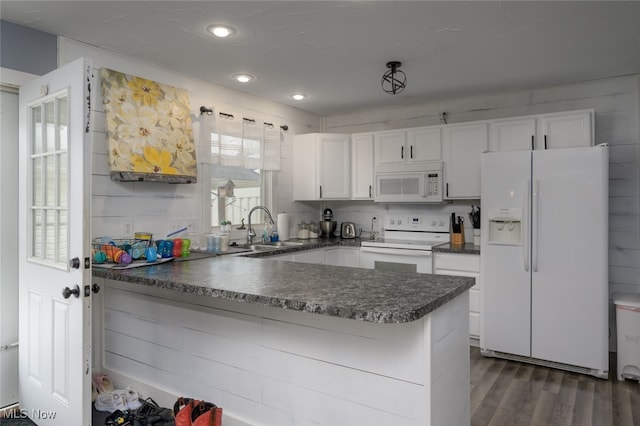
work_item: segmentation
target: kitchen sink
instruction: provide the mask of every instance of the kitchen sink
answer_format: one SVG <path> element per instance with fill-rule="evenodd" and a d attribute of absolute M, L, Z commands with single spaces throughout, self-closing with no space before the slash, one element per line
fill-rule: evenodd
<path fill-rule="evenodd" d="M 297 246 L 301 246 L 305 244 L 303 242 L 283 241 L 278 241 L 276 242 L 271 243 L 267 243 L 257 244 L 263 247 L 284 247 Z"/>
<path fill-rule="evenodd" d="M 289 241 L 279 241 L 271 243 L 263 243 L 243 244 L 239 244 L 235 246 L 230 246 L 230 249 L 237 249 L 249 251 L 254 252 L 266 252 L 273 251 L 290 247 L 295 247 L 304 245 L 305 243 L 301 242 Z"/>

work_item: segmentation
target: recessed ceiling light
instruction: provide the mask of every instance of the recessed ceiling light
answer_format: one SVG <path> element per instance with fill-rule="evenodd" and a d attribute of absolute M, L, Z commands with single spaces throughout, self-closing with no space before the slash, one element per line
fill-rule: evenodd
<path fill-rule="evenodd" d="M 293 100 L 299 101 L 303 100 L 307 98 L 307 95 L 300 93 L 296 93 L 292 95 L 291 96 Z"/>
<path fill-rule="evenodd" d="M 223 38 L 230 36 L 236 33 L 236 29 L 232 27 L 224 25 L 216 24 L 212 24 L 207 27 L 207 30 L 213 34 L 218 37 Z"/>
<path fill-rule="evenodd" d="M 247 83 L 254 80 L 255 78 L 255 76 L 248 74 L 244 73 L 246 74 L 238 74 L 234 75 L 234 79 L 242 83 Z"/>

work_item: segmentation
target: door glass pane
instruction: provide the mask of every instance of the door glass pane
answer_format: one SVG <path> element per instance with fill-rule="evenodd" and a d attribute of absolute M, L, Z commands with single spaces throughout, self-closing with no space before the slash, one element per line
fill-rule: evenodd
<path fill-rule="evenodd" d="M 55 260 L 55 243 L 56 221 L 56 210 L 45 210 L 45 228 L 44 237 L 45 241 L 43 242 L 44 246 L 44 259 Z"/>
<path fill-rule="evenodd" d="M 42 165 L 43 161 L 43 157 L 37 157 L 32 160 L 32 165 L 33 181 L 32 185 L 33 197 L 33 204 L 36 206 L 41 206 L 43 203 L 43 167 Z"/>
<path fill-rule="evenodd" d="M 56 147 L 56 127 L 54 111 L 54 105 L 53 100 L 49 102 L 45 103 L 44 107 L 45 111 L 45 117 L 44 117 L 46 128 L 45 136 L 46 140 L 45 143 L 46 151 L 49 152 L 55 151 Z"/>
<path fill-rule="evenodd" d="M 59 167 L 59 180 L 61 184 L 59 188 L 59 195 L 58 206 L 67 208 L 67 199 L 68 195 L 67 190 L 67 185 L 61 183 L 67 182 L 68 164 L 68 155 L 66 152 L 62 152 L 58 157 Z"/>
<path fill-rule="evenodd" d="M 68 258 L 68 254 L 67 249 L 68 246 L 67 241 L 68 235 L 67 212 L 64 210 L 59 211 L 58 224 L 57 232 L 58 232 L 57 238 L 59 250 L 58 255 L 58 262 L 65 263 Z"/>
<path fill-rule="evenodd" d="M 57 112 L 58 116 L 59 148 L 62 151 L 66 151 L 68 142 L 67 140 L 68 124 L 67 115 L 68 117 L 67 102 L 67 97 L 63 97 L 58 99 Z"/>
<path fill-rule="evenodd" d="M 39 209 L 32 212 L 32 224 L 33 228 L 32 241 L 33 250 L 32 248 L 32 256 L 34 257 L 43 258 L 42 243 L 42 233 L 44 228 L 43 225 L 42 210 Z"/>
<path fill-rule="evenodd" d="M 39 105 L 32 108 L 32 126 L 31 130 L 32 144 L 32 154 L 38 154 L 42 152 L 42 109 Z"/>
<path fill-rule="evenodd" d="M 31 203 L 32 219 L 30 240 L 32 245 L 30 252 L 32 257 L 54 263 L 59 267 L 66 268 L 69 252 L 68 229 L 68 198 L 69 194 L 68 169 L 68 96 L 66 91 L 52 96 L 45 97 L 31 106 L 31 151 Z"/>
<path fill-rule="evenodd" d="M 52 207 L 56 205 L 56 198 L 55 200 L 56 193 L 55 189 L 56 181 L 56 173 L 55 156 L 47 155 L 49 156 L 44 157 L 45 171 L 45 194 L 46 200 L 45 202 L 46 206 Z"/>

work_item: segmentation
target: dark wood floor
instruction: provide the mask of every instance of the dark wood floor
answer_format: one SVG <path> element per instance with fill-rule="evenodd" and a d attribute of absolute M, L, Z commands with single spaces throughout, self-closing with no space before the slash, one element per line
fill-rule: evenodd
<path fill-rule="evenodd" d="M 627 380 L 620 382 L 616 377 L 615 354 L 611 354 L 609 379 L 605 380 L 581 374 L 518 362 L 480 356 L 479 348 L 471 346 L 471 426 L 495 425 L 500 426 L 532 425 L 539 426 L 559 425 L 602 426 L 640 426 L 640 384 L 636 381 Z"/>

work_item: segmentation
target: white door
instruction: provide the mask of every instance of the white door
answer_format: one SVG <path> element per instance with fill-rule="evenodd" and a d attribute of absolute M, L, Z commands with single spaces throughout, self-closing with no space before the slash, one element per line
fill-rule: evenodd
<path fill-rule="evenodd" d="M 533 152 L 532 255 L 532 357 L 586 367 L 597 370 L 608 370 L 608 169 L 607 146 L 539 151 Z"/>
<path fill-rule="evenodd" d="M 531 151 L 512 151 L 500 153 L 486 153 L 481 156 L 482 179 L 481 258 L 481 277 L 483 288 L 480 297 L 482 315 L 480 319 L 480 348 L 525 356 L 531 356 L 530 336 L 531 312 L 531 275 L 529 241 L 529 227 L 531 156 Z M 500 216 L 499 210 L 507 208 L 521 209 L 521 219 L 519 229 L 517 223 L 499 220 Z M 490 217 L 494 218 L 490 224 Z"/>
<path fill-rule="evenodd" d="M 20 88 L 19 141 L 19 230 L 18 234 L 19 264 L 19 393 L 20 405 L 36 423 L 52 425 L 91 425 L 90 311 L 91 307 L 90 222 L 91 138 L 89 113 L 95 87 L 89 60 L 81 58 L 25 85 Z M 62 292 L 77 288 L 79 293 Z"/>

